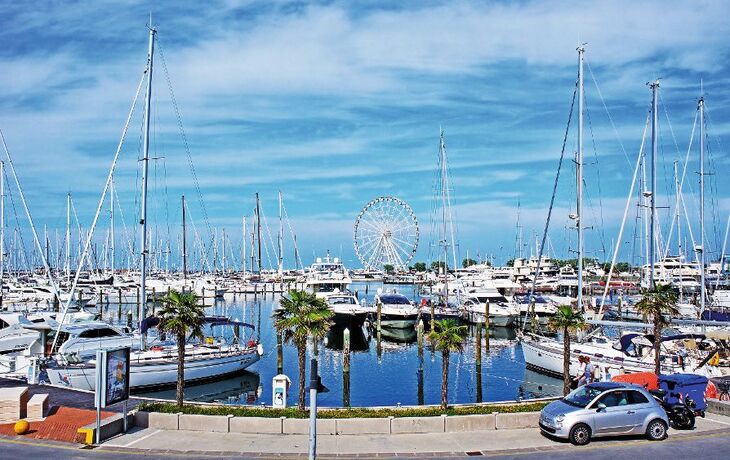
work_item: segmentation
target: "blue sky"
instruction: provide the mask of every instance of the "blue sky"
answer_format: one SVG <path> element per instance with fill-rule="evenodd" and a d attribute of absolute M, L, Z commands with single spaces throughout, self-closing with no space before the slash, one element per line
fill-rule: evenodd
<path fill-rule="evenodd" d="M 577 70 L 577 45 L 586 41 L 586 186 L 587 254 L 602 258 L 615 242 L 650 100 L 646 82 L 661 76 L 659 204 L 668 207 L 673 199 L 672 162 L 686 154 L 702 80 L 710 114 L 708 176 L 708 249 L 717 253 L 730 205 L 724 175 L 729 161 L 724 151 L 729 115 L 728 81 L 729 4 L 714 1 L 506 2 L 228 2 L 3 2 L 0 20 L 0 122 L 37 223 L 62 232 L 65 224 L 65 195 L 71 191 L 82 226 L 90 223 L 146 58 L 148 13 L 152 10 L 161 48 L 181 114 L 211 226 L 229 233 L 232 245 L 239 245 L 241 216 L 251 215 L 254 192 L 260 192 L 267 217 L 274 223 L 277 190 L 282 190 L 305 264 L 328 248 L 356 267 L 352 246 L 353 223 L 360 209 L 375 196 L 395 195 L 409 203 L 420 220 L 422 238 L 417 260 L 427 260 L 439 127 L 444 128 L 451 170 L 460 253 L 493 255 L 499 262 L 514 256 L 518 199 L 526 241 L 542 232 Z M 171 102 L 159 52 L 154 85 L 152 157 L 165 157 L 150 165 L 151 222 L 161 236 L 169 225 L 174 236 L 180 227 L 179 195 L 187 194 L 199 232 L 207 233 Z M 141 114 L 137 110 L 126 139 L 116 181 L 127 228 L 134 227 L 138 190 Z M 566 230 L 575 198 L 571 161 L 562 174 L 550 238 L 557 257 L 568 257 L 576 233 Z M 684 192 L 693 224 L 697 224 L 697 147 L 693 147 Z M 631 258 L 630 238 L 625 236 L 621 259 Z M 573 129 L 568 140 L 568 160 L 577 143 Z M 665 232 L 671 210 L 660 210 Z M 102 218 L 98 235 L 100 245 L 108 220 Z M 7 225 L 17 226 L 11 213 Z"/>

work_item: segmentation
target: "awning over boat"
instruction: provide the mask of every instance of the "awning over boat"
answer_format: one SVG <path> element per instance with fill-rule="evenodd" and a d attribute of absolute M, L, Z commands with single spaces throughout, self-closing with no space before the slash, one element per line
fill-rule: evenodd
<path fill-rule="evenodd" d="M 247 327 L 255 330 L 254 326 L 248 323 L 238 321 L 222 316 L 211 316 L 209 317 L 204 317 L 203 323 L 213 326 L 238 326 Z M 149 316 L 142 321 L 140 325 L 141 333 L 147 332 L 150 328 L 157 327 L 160 322 L 160 317 L 156 316 Z"/>

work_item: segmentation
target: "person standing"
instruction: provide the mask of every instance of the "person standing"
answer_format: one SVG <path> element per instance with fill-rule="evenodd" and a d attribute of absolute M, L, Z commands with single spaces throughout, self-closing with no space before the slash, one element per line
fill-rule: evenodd
<path fill-rule="evenodd" d="M 584 374 L 584 384 L 593 383 L 595 379 L 594 372 L 595 367 L 590 361 L 590 357 L 586 356 L 584 358 L 585 363 Z"/>

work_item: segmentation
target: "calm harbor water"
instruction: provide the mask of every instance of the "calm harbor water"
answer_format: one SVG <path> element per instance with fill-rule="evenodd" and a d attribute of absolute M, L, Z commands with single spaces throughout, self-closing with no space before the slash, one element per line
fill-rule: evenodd
<path fill-rule="evenodd" d="M 349 388 L 349 402 L 351 406 L 366 406 L 438 404 L 440 400 L 441 368 L 441 354 L 434 352 L 426 340 L 423 352 L 422 364 L 423 372 L 419 374 L 419 356 L 415 332 L 382 330 L 380 348 L 375 334 L 364 327 L 351 331 L 351 364 Z M 477 371 L 475 326 L 469 326 L 469 335 L 462 354 L 452 353 L 449 380 L 449 402 L 462 403 L 514 400 L 556 395 L 562 391 L 561 381 L 526 370 L 520 347 L 513 330 L 501 328 L 490 328 L 489 348 L 482 337 L 481 374 Z M 240 404 L 272 404 L 272 379 L 277 373 L 277 355 L 276 340 L 271 313 L 281 296 L 269 294 L 265 296 L 227 296 L 206 310 L 211 314 L 225 314 L 258 326 L 253 336 L 259 334 L 265 351 L 260 361 L 242 375 L 215 382 L 186 386 L 186 400 Z M 331 407 L 346 405 L 343 372 L 343 329 L 335 328 L 319 346 L 319 372 L 326 391 L 318 394 L 318 405 Z M 293 381 L 288 396 L 288 405 L 296 404 L 298 372 L 296 350 L 290 343 L 283 346 L 283 371 Z M 372 302 L 377 289 L 384 287 L 377 283 L 354 283 L 350 289 L 358 292 L 360 299 Z M 174 388 L 141 394 L 150 397 L 174 399 Z M 418 300 L 413 286 L 395 287 L 411 299 Z M 385 286 L 389 291 L 394 286 Z"/>

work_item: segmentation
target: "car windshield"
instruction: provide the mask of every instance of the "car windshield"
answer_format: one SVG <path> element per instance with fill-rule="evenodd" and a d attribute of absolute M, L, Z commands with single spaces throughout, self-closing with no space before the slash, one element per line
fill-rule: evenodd
<path fill-rule="evenodd" d="M 576 389 L 563 398 L 563 401 L 574 406 L 583 408 L 587 407 L 594 398 L 600 394 L 604 390 L 586 385 Z"/>

